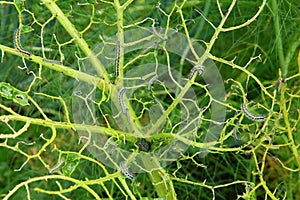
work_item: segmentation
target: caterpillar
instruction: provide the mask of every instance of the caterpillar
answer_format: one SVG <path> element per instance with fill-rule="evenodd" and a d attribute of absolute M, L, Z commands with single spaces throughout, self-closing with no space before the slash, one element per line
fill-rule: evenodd
<path fill-rule="evenodd" d="M 128 178 L 132 180 L 134 179 L 134 175 L 130 173 L 126 167 L 124 162 L 122 160 L 119 164 L 120 168 L 121 168 L 121 172 Z"/>
<path fill-rule="evenodd" d="M 260 115 L 256 115 L 252 113 L 248 110 L 248 108 L 247 104 L 243 103 L 241 107 L 241 110 L 247 118 L 253 121 L 256 121 L 260 122 L 265 120 L 266 118 L 266 116 Z"/>
<path fill-rule="evenodd" d="M 237 135 L 237 133 L 240 122 L 237 122 L 235 128 L 234 126 L 233 135 L 236 141 L 240 140 L 239 139 Z"/>
<path fill-rule="evenodd" d="M 196 72 L 197 72 L 199 76 L 202 76 L 203 75 L 205 70 L 203 65 L 195 65 L 190 72 L 189 76 L 189 80 L 191 80 Z"/>
<path fill-rule="evenodd" d="M 22 54 L 26 56 L 31 56 L 31 52 L 24 49 L 21 44 L 20 37 L 21 37 L 20 32 L 21 32 L 20 28 L 17 28 L 14 33 L 14 38 L 13 43 L 14 41 L 14 47 Z"/>
<path fill-rule="evenodd" d="M 156 75 L 152 77 L 149 81 L 147 89 L 149 92 L 151 88 L 151 85 L 153 85 L 154 81 L 157 80 L 158 76 Z"/>
<path fill-rule="evenodd" d="M 154 43 L 149 46 L 149 47 L 142 51 L 142 54 L 146 54 L 147 53 L 159 43 L 155 41 L 156 42 L 152 42 Z"/>
<path fill-rule="evenodd" d="M 118 96 L 118 100 L 120 104 L 121 108 L 123 114 L 127 114 L 128 110 L 128 109 L 125 105 L 124 99 L 124 95 L 127 89 L 124 87 L 119 91 Z"/>
<path fill-rule="evenodd" d="M 191 80 L 194 76 L 194 75 L 197 71 L 195 67 L 193 67 L 190 72 L 189 76 L 189 80 Z"/>
<path fill-rule="evenodd" d="M 60 162 L 55 165 L 48 171 L 48 175 L 50 175 L 57 171 L 64 162 L 64 160 L 63 158 Z"/>
<path fill-rule="evenodd" d="M 162 112 L 166 111 L 165 110 L 163 106 L 159 100 L 155 97 L 152 99 L 159 105 Z"/>
<path fill-rule="evenodd" d="M 109 156 L 112 156 L 114 153 L 116 149 L 116 147 L 113 143 L 113 146 L 109 153 Z"/>
<path fill-rule="evenodd" d="M 104 150 L 105 149 L 111 148 L 108 154 L 110 157 L 113 155 L 117 147 L 115 142 L 111 142 L 109 138 L 107 142 L 104 146 Z M 107 156 L 105 160 L 107 160 L 108 157 Z"/>
<path fill-rule="evenodd" d="M 119 63 L 120 65 L 119 61 L 120 63 L 120 51 L 121 51 L 120 46 L 120 42 L 119 38 L 116 42 L 116 46 L 115 61 L 115 77 L 118 77 L 120 72 L 120 68 Z"/>
<path fill-rule="evenodd" d="M 60 65 L 62 64 L 62 62 L 58 60 L 55 60 L 43 58 L 43 61 L 46 62 L 47 62 Z"/>
<path fill-rule="evenodd" d="M 167 41 L 167 38 L 164 37 L 157 32 L 155 27 L 153 25 L 153 32 L 157 37 L 163 41 Z"/>

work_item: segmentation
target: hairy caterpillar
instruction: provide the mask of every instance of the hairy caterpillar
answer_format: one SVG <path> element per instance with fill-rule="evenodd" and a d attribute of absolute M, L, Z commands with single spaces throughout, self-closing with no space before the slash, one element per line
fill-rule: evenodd
<path fill-rule="evenodd" d="M 256 115 L 250 112 L 248 109 L 247 105 L 244 102 L 241 107 L 241 110 L 247 118 L 253 121 L 257 121 L 260 122 L 265 120 L 266 118 L 266 116 L 258 115 Z"/>
<path fill-rule="evenodd" d="M 158 76 L 156 75 L 152 77 L 149 81 L 148 85 L 147 90 L 150 91 L 151 87 L 153 84 L 156 79 L 157 81 Z"/>
<path fill-rule="evenodd" d="M 121 172 L 128 178 L 132 180 L 134 179 L 134 175 L 130 173 L 126 167 L 124 162 L 122 160 L 119 164 L 120 168 L 121 168 Z"/>
<path fill-rule="evenodd" d="M 121 51 L 120 46 L 120 42 L 119 38 L 116 42 L 116 46 L 115 61 L 115 77 L 118 77 L 120 72 L 120 68 L 119 63 L 120 65 L 119 61 L 120 63 L 120 51 Z"/>
<path fill-rule="evenodd" d="M 204 73 L 204 66 L 202 65 L 198 65 L 194 66 L 191 70 L 189 76 L 190 81 L 191 80 L 196 72 L 200 75 L 198 76 L 202 76 Z"/>
<path fill-rule="evenodd" d="M 60 65 L 62 64 L 62 62 L 58 60 L 55 60 L 43 58 L 43 61 L 46 62 L 47 62 Z"/>
<path fill-rule="evenodd" d="M 14 33 L 14 38 L 13 43 L 14 41 L 14 47 L 22 54 L 26 56 L 31 56 L 31 52 L 24 49 L 21 44 L 20 37 L 21 37 L 20 32 L 21 32 L 20 28 L 17 28 Z"/>
<path fill-rule="evenodd" d="M 119 91 L 118 96 L 118 100 L 120 104 L 122 111 L 123 114 L 127 114 L 128 110 L 128 109 L 125 105 L 124 99 L 124 95 L 127 89 L 124 87 Z"/>

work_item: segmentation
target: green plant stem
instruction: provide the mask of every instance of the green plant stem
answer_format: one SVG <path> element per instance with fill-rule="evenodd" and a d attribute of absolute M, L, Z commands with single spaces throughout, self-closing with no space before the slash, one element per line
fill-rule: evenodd
<path fill-rule="evenodd" d="M 182 1 L 184 2 L 179 6 L 178 7 L 178 12 L 180 16 L 182 21 L 182 25 L 184 29 L 185 33 L 187 37 L 188 43 L 191 49 L 191 51 L 200 64 L 202 64 L 206 59 L 210 58 L 214 58 L 219 60 L 221 60 L 217 58 L 210 54 L 210 52 L 216 41 L 219 35 L 222 31 L 224 32 L 237 29 L 246 26 L 255 20 L 259 14 L 260 14 L 264 7 L 267 0 L 263 0 L 262 4 L 256 14 L 250 19 L 246 22 L 238 26 L 234 27 L 230 29 L 223 28 L 224 25 L 228 17 L 234 6 L 236 1 L 232 1 L 232 2 L 227 12 L 227 13 L 222 19 L 219 25 L 216 29 L 215 32 L 207 46 L 205 53 L 199 58 L 199 57 L 193 47 L 192 42 L 189 36 L 189 32 L 187 28 L 182 10 L 183 7 L 186 1 Z M 188 83 L 185 85 L 180 93 L 168 108 L 151 129 L 150 133 L 154 129 L 160 126 L 161 124 L 171 112 L 177 105 L 180 101 L 181 102 L 184 95 L 192 85 L 190 82 L 186 82 Z M 258 82 L 265 93 L 272 98 L 273 98 L 273 96 L 269 94 L 261 83 L 255 76 L 245 69 L 236 65 L 232 62 L 226 61 L 223 62 L 227 62 L 229 65 L 234 66 L 247 73 Z"/>
<path fill-rule="evenodd" d="M 86 56 L 88 56 L 95 70 L 97 71 L 98 75 L 108 82 L 109 82 L 108 74 L 107 73 L 105 67 L 91 50 L 89 46 L 76 29 L 74 25 L 73 25 L 54 1 L 50 0 L 42 0 L 42 3 L 49 9 L 52 14 L 56 16 L 56 17 L 60 23 L 75 41 L 78 45 L 81 50 L 83 51 Z"/>
<path fill-rule="evenodd" d="M 89 130 L 94 133 L 100 133 L 105 134 L 109 136 L 113 136 L 116 137 L 119 135 L 123 135 L 126 139 L 128 141 L 134 142 L 138 139 L 133 135 L 129 133 L 127 133 L 110 128 L 103 127 L 90 125 L 74 124 L 72 124 L 64 122 L 60 122 L 48 120 L 33 118 L 22 116 L 17 114 L 15 115 L 4 115 L 0 116 L 0 120 L 19 121 L 41 126 L 48 127 L 53 127 L 61 129 L 70 129 L 72 128 L 80 131 L 84 131 Z M 9 134 L 0 134 L 0 139 L 10 138 L 14 138 L 15 137 Z M 7 108 L 0 104 L 0 108 L 1 108 L 9 112 L 12 110 Z"/>
<path fill-rule="evenodd" d="M 120 42 L 120 55 L 119 66 L 120 70 L 119 77 L 121 80 L 124 76 L 123 68 L 124 64 L 124 38 L 123 21 L 123 13 L 124 11 L 122 6 L 120 6 L 120 4 L 118 0 L 114 0 L 114 6 L 117 13 L 117 28 L 118 30 L 116 36 L 117 34 L 117 40 L 121 41 Z"/>
<path fill-rule="evenodd" d="M 111 89 L 111 85 L 102 79 L 88 74 L 65 66 L 47 62 L 43 61 L 43 58 L 38 56 L 31 55 L 30 57 L 26 56 L 22 56 L 17 50 L 0 44 L 0 49 L 4 52 L 8 52 L 11 54 L 16 55 L 32 62 L 34 62 L 38 64 L 41 64 L 46 67 L 52 70 L 54 70 L 63 73 L 63 74 L 78 80 L 80 80 L 93 85 L 97 85 L 97 87 L 103 90 L 107 93 Z"/>
<path fill-rule="evenodd" d="M 119 80 L 123 81 L 124 73 L 124 27 L 123 23 L 124 23 L 123 19 L 124 11 L 130 4 L 134 0 L 129 0 L 121 6 L 119 0 L 114 0 L 114 6 L 117 13 L 117 26 L 118 30 L 117 34 L 117 38 L 120 42 L 120 59 L 119 64 L 120 72 L 119 76 L 116 81 L 120 81 Z M 129 105 L 128 99 L 125 98 L 124 101 L 126 101 L 126 104 L 130 106 L 128 107 L 129 111 L 129 115 L 133 118 L 136 118 L 136 115 L 134 110 L 130 104 Z M 131 127 L 133 128 L 135 133 L 139 133 L 139 130 L 141 130 L 141 125 L 139 121 L 140 120 L 135 120 L 134 125 Z M 114 103 L 116 104 L 118 103 L 117 99 L 113 99 Z M 121 82 L 121 86 L 123 87 L 123 82 Z M 126 120 L 128 119 L 123 119 Z"/>
<path fill-rule="evenodd" d="M 123 21 L 123 17 L 124 11 L 128 5 L 133 1 L 131 0 L 127 1 L 123 6 L 120 6 L 120 4 L 118 0 L 114 0 L 114 3 L 117 14 L 117 23 L 118 31 L 117 36 L 119 41 L 120 41 L 121 48 L 120 55 L 121 53 L 120 60 L 120 77 L 122 81 L 122 79 L 124 75 L 123 69 L 124 63 L 124 48 L 123 50 L 124 42 L 124 38 Z M 152 173 L 148 175 L 152 178 L 152 182 L 156 191 L 157 195 L 160 197 L 165 197 L 169 200 L 174 199 L 170 194 L 172 193 L 168 193 L 168 189 L 164 183 L 160 174 L 163 176 L 167 176 L 166 172 L 165 171 L 161 169 L 162 170 L 155 170 L 151 172 Z M 142 162 L 147 166 L 153 166 L 153 168 L 157 167 L 158 163 L 154 163 L 145 157 L 143 159 L 142 157 Z M 135 114 L 131 107 L 129 110 L 130 114 L 130 116 L 134 116 Z M 173 188 L 172 192 L 174 189 L 172 183 L 168 184 Z M 137 124 L 140 128 L 141 124 L 137 122 Z M 122 183 L 124 187 L 124 184 L 126 187 L 126 183 Z"/>
<path fill-rule="evenodd" d="M 277 198 L 272 193 L 269 189 L 267 185 L 267 184 L 263 178 L 263 170 L 265 162 L 264 162 L 266 154 L 267 156 L 267 154 L 268 149 L 264 154 L 262 165 L 261 169 L 259 169 L 259 167 L 257 157 L 255 153 L 255 149 L 250 150 L 252 151 L 253 156 L 257 170 L 258 170 L 258 174 L 260 181 L 260 183 L 264 189 L 267 194 L 268 195 L 269 195 L 272 200 L 277 200 Z"/>
<path fill-rule="evenodd" d="M 211 50 L 215 43 L 218 38 L 218 37 L 221 32 L 226 30 L 227 29 L 223 29 L 223 27 L 225 23 L 226 22 L 229 15 L 234 7 L 236 0 L 233 0 L 231 4 L 228 9 L 227 13 L 226 14 L 222 19 L 219 25 L 215 30 L 215 32 L 210 41 L 203 56 L 200 59 L 200 64 L 201 64 L 207 59 L 207 55 Z"/>
<path fill-rule="evenodd" d="M 284 60 L 286 66 L 289 66 L 294 54 L 296 53 L 300 44 L 300 32 L 296 33 L 295 31 L 295 35 L 293 37 L 292 41 L 294 41 L 290 46 L 288 50 L 287 51 L 285 58 L 285 62 Z M 298 72 L 300 73 L 300 69 Z M 300 68 L 300 65 L 299 66 Z"/>
<path fill-rule="evenodd" d="M 274 98 L 267 90 L 259 79 L 253 74 L 247 70 L 247 69 L 236 64 L 232 61 L 229 61 L 222 58 L 219 58 L 210 54 L 209 53 L 209 58 L 211 58 L 211 59 L 227 65 L 233 67 L 231 68 L 237 69 L 245 73 L 250 77 L 253 78 L 260 87 L 263 92 L 272 99 L 274 99 Z"/>
<path fill-rule="evenodd" d="M 95 199 L 99 200 L 101 199 L 97 193 L 91 188 L 87 185 L 98 184 L 108 180 L 110 180 L 106 178 L 102 178 L 95 180 L 91 180 L 83 181 L 79 180 L 69 177 L 61 175 L 46 175 L 48 176 L 33 177 L 26 181 L 24 181 L 17 185 L 11 190 L 9 192 L 3 199 L 3 200 L 7 200 L 18 190 L 22 187 L 35 182 L 45 180 L 57 179 L 66 180 L 71 182 L 75 184 L 76 186 L 71 189 L 73 190 L 80 187 L 81 187 L 88 191 L 89 193 L 93 195 Z M 37 191 L 48 193 L 49 192 L 44 190 L 38 189 L 34 189 Z M 116 177 L 120 175 L 117 172 L 114 176 Z M 112 178 L 110 175 L 110 179 Z"/>
<path fill-rule="evenodd" d="M 158 170 L 154 170 L 149 173 L 149 177 L 150 177 L 157 193 L 159 197 L 164 197 L 168 200 L 172 200 L 176 199 L 176 194 L 172 181 L 164 169 L 158 169 L 156 168 L 160 168 L 160 165 L 158 161 L 157 160 L 147 159 L 143 159 L 143 161 L 144 165 L 150 168 L 157 169 Z"/>
<path fill-rule="evenodd" d="M 114 87 L 110 83 L 107 72 L 106 72 L 105 68 L 98 58 L 94 54 L 90 49 L 88 45 L 85 41 L 79 34 L 72 23 L 68 19 L 57 5 L 56 3 L 50 0 L 43 0 L 43 2 L 47 8 L 51 11 L 53 15 L 55 15 L 61 24 L 67 31 L 75 40 L 75 41 L 83 52 L 88 56 L 92 64 L 100 76 L 104 79 L 106 83 L 104 86 L 109 86 L 107 87 L 100 87 L 101 89 L 105 89 L 108 91 Z M 123 70 L 122 68 L 124 60 L 123 53 L 124 40 L 123 27 L 123 12 L 126 7 L 133 1 L 131 0 L 127 1 L 122 7 L 118 0 L 114 0 L 114 5 L 117 11 L 117 19 L 118 33 L 117 35 L 121 45 L 120 70 L 120 76 L 123 77 Z M 135 117 L 135 113 L 130 105 L 129 110 L 131 116 Z M 137 129 L 140 125 L 138 121 L 134 122 L 138 127 L 134 126 L 135 132 L 138 132 Z M 117 99 L 111 99 L 115 105 L 119 104 Z"/>
<path fill-rule="evenodd" d="M 121 183 L 125 189 L 127 193 L 130 197 L 132 200 L 136 200 L 135 196 L 134 195 L 128 186 L 124 178 L 123 178 L 119 176 L 118 178 Z"/>
<path fill-rule="evenodd" d="M 285 62 L 283 48 L 281 32 L 280 27 L 279 9 L 278 7 L 277 0 L 271 0 L 271 8 L 273 15 L 274 25 L 276 40 L 277 56 L 278 54 L 280 69 L 281 67 L 282 71 L 283 78 L 286 78 L 288 71 L 288 67 Z"/>
<path fill-rule="evenodd" d="M 112 90 L 116 89 L 115 85 L 109 83 L 109 82 L 95 76 L 90 75 L 86 73 L 75 70 L 65 66 L 47 62 L 43 61 L 43 58 L 39 57 L 40 56 L 31 55 L 30 57 L 26 56 L 22 56 L 17 50 L 3 45 L 0 45 L 0 49 L 4 52 L 8 52 L 11 54 L 16 55 L 32 62 L 34 62 L 42 65 L 50 69 L 63 73 L 63 74 L 78 80 L 80 80 L 92 85 L 95 85 L 100 89 L 106 94 L 110 94 Z M 131 115 L 134 119 L 136 116 L 133 108 L 128 103 L 129 107 L 130 116 Z M 140 123 L 137 119 L 134 124 L 137 125 L 133 127 L 136 133 L 138 133 L 138 127 L 141 127 Z M 117 98 L 113 98 L 111 99 L 113 104 L 118 105 L 118 100 Z M 125 118 L 124 116 L 124 120 L 128 120 Z"/>
<path fill-rule="evenodd" d="M 280 102 L 280 108 L 283 115 L 284 120 L 289 140 L 291 144 L 290 148 L 291 148 L 293 155 L 296 160 L 298 168 L 300 168 L 300 160 L 297 147 L 294 140 L 293 136 L 293 132 L 291 128 L 291 126 L 289 120 L 289 114 L 286 107 L 285 93 L 286 91 L 286 84 L 283 83 L 281 87 Z"/>

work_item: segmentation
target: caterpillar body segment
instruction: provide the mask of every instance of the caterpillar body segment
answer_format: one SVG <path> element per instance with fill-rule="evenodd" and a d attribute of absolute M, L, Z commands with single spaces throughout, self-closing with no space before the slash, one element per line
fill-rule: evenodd
<path fill-rule="evenodd" d="M 14 33 L 14 38 L 13 43 L 14 41 L 14 47 L 23 55 L 27 56 L 31 56 L 31 52 L 24 49 L 21 44 L 21 32 L 20 28 L 17 28 Z"/>
<path fill-rule="evenodd" d="M 116 45 L 115 60 L 115 77 L 119 77 L 120 73 L 120 53 L 121 51 L 120 40 L 118 40 L 116 41 Z"/>
<path fill-rule="evenodd" d="M 191 70 L 189 76 L 189 80 L 191 80 L 196 72 L 197 72 L 199 76 L 202 76 L 203 75 L 205 71 L 205 67 L 202 65 L 195 65 Z"/>
<path fill-rule="evenodd" d="M 127 89 L 124 87 L 119 91 L 118 96 L 118 100 L 120 104 L 121 108 L 123 114 L 127 114 L 128 110 L 128 109 L 125 105 L 124 99 L 124 95 Z"/>
<path fill-rule="evenodd" d="M 130 173 L 126 167 L 124 162 L 122 160 L 119 164 L 119 165 L 121 169 L 121 171 L 125 177 L 130 178 L 128 179 L 132 180 L 134 179 L 134 175 Z"/>
<path fill-rule="evenodd" d="M 241 110 L 246 117 L 251 120 L 254 121 L 260 122 L 265 121 L 266 117 L 267 116 L 262 115 L 258 115 L 254 114 L 253 113 L 249 111 L 247 104 L 243 103 L 241 107 Z"/>

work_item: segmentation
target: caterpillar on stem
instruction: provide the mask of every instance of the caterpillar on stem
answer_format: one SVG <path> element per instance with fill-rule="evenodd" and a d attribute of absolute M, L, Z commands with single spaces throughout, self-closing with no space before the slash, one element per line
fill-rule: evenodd
<path fill-rule="evenodd" d="M 148 85 L 147 90 L 150 91 L 152 84 L 153 86 L 154 81 L 158 79 L 158 76 L 156 75 L 152 77 L 149 81 Z"/>
<path fill-rule="evenodd" d="M 121 172 L 128 178 L 132 180 L 134 179 L 134 175 L 130 173 L 126 167 L 124 162 L 122 160 L 119 164 L 120 168 L 121 168 Z"/>
<path fill-rule="evenodd" d="M 43 61 L 46 62 L 47 62 L 60 65 L 62 64 L 62 62 L 58 60 L 55 60 L 43 58 Z"/>
<path fill-rule="evenodd" d="M 128 109 L 125 105 L 124 99 L 124 95 L 127 89 L 124 87 L 119 91 L 118 96 L 118 100 L 120 104 L 121 108 L 123 114 L 127 114 L 128 110 Z"/>
<path fill-rule="evenodd" d="M 153 32 L 157 37 L 163 41 L 167 41 L 167 38 L 166 38 L 159 34 L 154 26 L 152 26 L 153 30 Z"/>
<path fill-rule="evenodd" d="M 149 47 L 144 50 L 143 50 L 141 54 L 146 54 L 147 53 L 159 43 L 157 42 L 153 42 L 153 44 L 149 46 Z"/>
<path fill-rule="evenodd" d="M 205 70 L 204 66 L 202 65 L 195 65 L 191 70 L 189 76 L 189 80 L 191 80 L 196 72 L 197 72 L 199 76 L 202 76 L 204 74 Z"/>
<path fill-rule="evenodd" d="M 17 28 L 14 33 L 14 38 L 13 43 L 14 41 L 14 47 L 22 54 L 26 56 L 31 56 L 31 52 L 24 49 L 21 44 L 21 38 L 19 37 L 21 37 L 20 33 L 21 35 L 20 31 L 21 32 L 20 28 Z"/>
<path fill-rule="evenodd" d="M 240 124 L 240 122 L 237 122 L 236 125 L 233 130 L 233 135 L 236 141 L 239 141 L 239 139 L 237 135 L 238 128 Z"/>
<path fill-rule="evenodd" d="M 120 52 L 121 50 L 120 41 L 118 38 L 116 42 L 116 46 L 115 61 L 115 77 L 118 77 L 120 73 Z"/>
<path fill-rule="evenodd" d="M 241 107 L 241 110 L 245 116 L 249 119 L 253 121 L 261 122 L 265 120 L 266 118 L 266 116 L 260 115 L 256 115 L 249 111 L 247 104 L 243 103 Z"/>
<path fill-rule="evenodd" d="M 166 111 L 165 110 L 163 106 L 159 100 L 155 97 L 152 99 L 159 105 L 162 112 Z"/>

